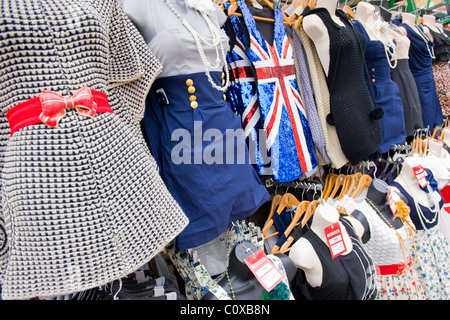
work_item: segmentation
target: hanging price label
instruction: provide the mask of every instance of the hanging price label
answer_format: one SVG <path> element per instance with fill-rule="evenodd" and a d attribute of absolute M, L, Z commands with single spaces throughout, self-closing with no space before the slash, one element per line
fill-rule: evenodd
<path fill-rule="evenodd" d="M 426 174 L 427 175 L 422 165 L 418 165 L 418 166 L 413 167 L 414 174 L 419 184 L 422 188 L 425 188 L 429 183 L 426 178 Z"/>
<path fill-rule="evenodd" d="M 341 228 L 339 223 L 336 223 L 324 229 L 325 234 L 329 249 L 333 259 L 339 256 L 345 252 L 347 251 L 346 246 L 342 235 Z"/>
<path fill-rule="evenodd" d="M 401 199 L 402 198 L 397 194 L 401 192 L 395 187 L 389 186 L 388 189 L 388 195 L 387 193 L 390 208 L 393 214 L 396 215 L 397 211 L 397 207 L 396 202 L 400 201 Z"/>
<path fill-rule="evenodd" d="M 261 248 L 255 253 L 246 258 L 244 261 L 261 285 L 269 292 L 277 285 L 281 282 L 283 278 L 283 274 L 272 262 L 267 256 Z"/>

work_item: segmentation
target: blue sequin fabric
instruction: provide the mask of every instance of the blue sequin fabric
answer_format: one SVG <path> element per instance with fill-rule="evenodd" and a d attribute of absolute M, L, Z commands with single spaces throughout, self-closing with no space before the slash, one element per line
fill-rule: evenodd
<path fill-rule="evenodd" d="M 281 182 L 292 181 L 314 171 L 318 165 L 318 160 L 310 127 L 296 78 L 293 49 L 289 41 L 284 24 L 282 12 L 274 6 L 274 40 L 271 45 L 265 40 L 260 32 L 252 15 L 244 1 L 237 1 L 242 16 L 242 20 L 235 16 L 230 16 L 231 28 L 225 28 L 227 33 L 235 38 L 235 44 L 228 53 L 228 61 L 234 77 L 233 82 L 227 94 L 234 107 L 233 108 L 241 117 L 243 129 L 250 145 L 249 149 L 254 159 L 259 174 L 270 176 L 276 181 Z"/>

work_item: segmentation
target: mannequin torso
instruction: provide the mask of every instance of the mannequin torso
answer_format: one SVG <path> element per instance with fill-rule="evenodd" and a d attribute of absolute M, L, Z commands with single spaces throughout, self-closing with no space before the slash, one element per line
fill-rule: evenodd
<path fill-rule="evenodd" d="M 384 221 L 389 221 L 390 225 L 395 229 L 403 228 L 403 222 L 399 219 L 395 219 L 393 214 L 389 206 L 389 201 L 387 197 L 388 185 L 383 180 L 379 179 L 374 179 L 369 186 L 368 191 L 366 196 L 370 203 L 369 203 L 372 207 L 377 213 L 382 215 L 381 219 Z"/>
<path fill-rule="evenodd" d="M 450 146 L 450 128 L 444 128 L 443 131 L 443 142 L 449 146 Z"/>
<path fill-rule="evenodd" d="M 307 35 L 311 38 L 314 43 L 320 60 L 326 75 L 328 75 L 330 61 L 329 48 L 329 43 L 330 41 L 327 29 L 323 22 L 318 16 L 314 15 L 309 15 L 304 17 L 303 22 L 303 28 Z M 326 8 L 330 14 L 334 22 L 340 26 L 345 27 L 344 23 L 335 14 L 337 2 L 336 0 L 318 0 L 316 8 Z"/>
<path fill-rule="evenodd" d="M 433 40 L 433 38 L 432 33 L 428 30 L 430 29 L 435 32 L 440 32 L 440 31 L 435 25 L 436 19 L 435 21 L 435 16 L 431 15 L 423 15 L 423 24 L 424 28 L 423 28 L 425 32 L 430 39 L 432 42 Z"/>
<path fill-rule="evenodd" d="M 427 197 L 428 194 L 420 188 L 419 184 L 414 175 L 413 167 L 421 164 L 421 158 L 409 157 L 404 160 L 401 172 L 394 181 L 401 185 L 410 196 L 416 201 L 423 205 L 432 207 L 435 203 Z M 411 206 L 415 204 L 407 204 Z"/>
<path fill-rule="evenodd" d="M 162 64 L 164 68 L 160 76 L 161 77 L 202 72 L 206 69 L 203 63 L 192 35 L 177 16 L 172 11 L 168 3 L 180 14 L 201 38 L 205 39 L 210 44 L 214 41 L 211 28 L 200 12 L 191 8 L 188 8 L 184 0 L 161 0 L 146 1 L 144 0 L 123 0 L 123 7 L 127 14 L 141 32 L 150 49 Z M 221 34 L 222 42 L 225 52 L 228 51 L 228 41 L 224 31 L 219 29 L 225 23 L 226 17 L 222 10 L 215 4 L 213 3 L 214 13 L 206 15 L 210 18 L 214 28 L 217 28 Z M 217 56 L 216 47 L 218 44 L 213 45 L 201 43 L 207 59 L 215 68 L 207 68 L 211 71 L 222 71 L 223 62 L 217 62 Z M 172 63 L 175 59 L 178 63 Z"/>
<path fill-rule="evenodd" d="M 167 5 L 164 0 L 155 0 L 151 1 L 139 0 L 122 0 L 122 4 L 125 10 L 135 24 L 137 24 L 143 35 L 146 42 L 148 43 L 159 33 L 164 30 L 183 29 L 184 27 L 181 22 L 173 13 Z M 203 36 L 208 36 L 208 25 L 195 10 L 187 7 L 184 0 L 169 0 L 171 5 Z M 226 17 L 222 10 L 216 5 L 214 5 L 216 16 L 220 26 L 224 24 L 226 20 Z"/>
<path fill-rule="evenodd" d="M 358 3 L 355 15 L 355 19 L 363 25 L 367 32 L 371 40 L 378 40 L 386 44 L 392 44 L 392 39 L 389 28 L 381 28 L 377 26 L 382 23 L 384 23 L 380 20 L 378 21 L 374 14 L 375 12 L 375 6 L 369 3 L 362 1 Z"/>
<path fill-rule="evenodd" d="M 420 34 L 417 28 L 416 21 L 416 16 L 413 14 L 404 12 L 403 14 L 402 12 L 402 23 L 403 23 L 409 26 L 415 32 L 420 35 Z"/>
<path fill-rule="evenodd" d="M 375 7 L 373 5 L 362 1 L 358 3 L 355 14 L 355 19 L 359 21 L 364 27 L 367 31 L 371 40 L 380 40 L 379 33 L 376 31 L 374 23 L 373 16 L 375 11 Z"/>
<path fill-rule="evenodd" d="M 301 237 L 293 246 L 290 251 L 289 256 L 294 262 L 296 266 L 304 271 L 309 284 L 314 287 L 319 287 L 322 283 L 322 266 L 319 258 L 314 248 L 309 241 Z M 325 237 L 324 229 L 329 226 L 339 221 L 339 214 L 335 208 L 327 204 L 318 206 L 313 216 L 313 220 L 311 225 L 311 229 L 324 243 L 328 243 Z M 349 254 L 353 248 L 351 240 L 342 223 L 340 223 L 344 242 L 346 246 L 346 251 L 343 255 Z M 361 224 L 356 219 L 350 218 L 348 219 L 355 225 Z M 359 236 L 362 235 L 360 225 L 357 229 L 359 230 Z"/>
<path fill-rule="evenodd" d="M 232 249 L 230 253 L 228 267 L 228 275 L 223 278 L 218 284 L 228 293 L 231 298 L 234 294 L 235 300 L 260 300 L 265 292 L 264 287 L 260 284 L 246 264 L 244 260 L 259 249 L 250 242 L 244 241 L 236 244 Z M 289 283 L 294 277 L 296 272 L 296 268 L 292 261 L 286 255 L 280 254 L 274 255 L 281 261 L 286 272 L 287 280 Z M 218 298 L 211 292 L 207 292 L 202 298 L 202 300 L 215 300 Z"/>
<path fill-rule="evenodd" d="M 394 26 L 394 30 L 391 33 L 392 37 L 396 42 L 396 50 L 397 58 L 400 59 L 409 59 L 409 53 L 410 41 L 408 37 L 407 36 L 407 32 L 405 28 L 401 26 Z"/>

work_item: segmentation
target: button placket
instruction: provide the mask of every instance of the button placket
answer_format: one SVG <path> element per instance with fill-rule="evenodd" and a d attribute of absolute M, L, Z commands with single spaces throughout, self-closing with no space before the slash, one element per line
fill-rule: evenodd
<path fill-rule="evenodd" d="M 189 97 L 191 109 L 192 108 L 194 109 L 198 107 L 197 97 L 194 95 L 192 94 L 195 93 L 196 89 L 194 86 L 194 81 L 191 79 L 187 79 L 186 82 L 186 84 L 188 87 L 187 91 L 192 95 Z"/>

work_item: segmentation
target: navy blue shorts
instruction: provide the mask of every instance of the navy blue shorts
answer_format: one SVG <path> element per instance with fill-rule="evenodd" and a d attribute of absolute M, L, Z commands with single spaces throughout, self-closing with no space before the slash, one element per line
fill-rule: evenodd
<path fill-rule="evenodd" d="M 269 195 L 249 159 L 248 150 L 243 134 L 240 117 L 232 111 L 222 92 L 212 87 L 204 73 L 160 78 L 155 81 L 148 96 L 145 114 L 142 123 L 144 135 L 150 149 L 160 168 L 160 173 L 170 192 L 180 205 L 191 222 L 179 235 L 176 240 L 177 249 L 182 250 L 199 246 L 217 237 L 234 221 L 249 217 L 265 202 L 269 199 Z M 219 86 L 222 80 L 220 71 L 210 74 Z"/>

